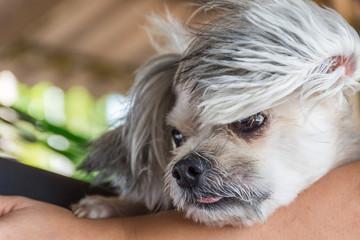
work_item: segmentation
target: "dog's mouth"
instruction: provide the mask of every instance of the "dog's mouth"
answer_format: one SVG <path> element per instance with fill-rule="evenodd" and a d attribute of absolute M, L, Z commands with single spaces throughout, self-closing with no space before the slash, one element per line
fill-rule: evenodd
<path fill-rule="evenodd" d="M 247 204 L 247 202 L 243 200 L 233 197 L 210 197 L 208 198 L 197 198 L 193 204 L 198 208 L 208 210 L 206 211 L 217 210 L 222 209 L 227 206 L 234 205 L 242 205 Z"/>
<path fill-rule="evenodd" d="M 201 209 L 212 210 L 221 209 L 225 203 L 229 203 L 229 200 L 232 198 L 222 197 L 199 197 L 201 198 L 196 198 L 194 202 L 193 203 L 195 206 Z M 234 204 L 234 199 L 232 201 Z"/>
<path fill-rule="evenodd" d="M 216 211 L 233 207 L 246 208 L 260 204 L 271 196 L 271 192 L 266 183 L 263 183 L 261 178 L 248 170 L 241 168 L 240 170 L 228 171 L 225 177 L 223 173 L 212 166 L 212 169 L 206 171 L 195 180 L 192 182 L 188 182 L 192 178 L 186 179 L 186 174 L 183 179 L 179 177 L 180 174 L 170 175 L 174 178 L 166 178 L 172 181 L 168 183 L 168 184 L 173 203 L 175 207 L 181 210 L 185 210 L 187 207 L 196 208 L 204 210 L 212 210 Z M 189 176 L 197 172 L 194 171 L 187 172 Z"/>
<path fill-rule="evenodd" d="M 198 198 L 197 197 L 196 202 L 201 203 L 209 204 L 214 203 L 219 201 L 224 197 L 212 197 L 210 198 Z"/>
<path fill-rule="evenodd" d="M 242 196 L 227 196 L 229 197 L 221 196 L 207 196 L 204 194 L 206 196 L 196 197 L 192 198 L 192 200 L 188 200 L 189 204 L 193 204 L 201 209 L 214 210 L 221 208 L 225 206 L 236 205 L 255 205 L 260 203 L 270 198 L 270 192 L 262 192 L 261 194 L 255 195 L 254 195 L 250 198 L 249 198 Z"/>

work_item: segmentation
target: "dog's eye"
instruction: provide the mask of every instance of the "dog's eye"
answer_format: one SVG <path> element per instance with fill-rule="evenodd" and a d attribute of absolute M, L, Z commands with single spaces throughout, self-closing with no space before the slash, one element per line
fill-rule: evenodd
<path fill-rule="evenodd" d="M 254 131 L 260 128 L 264 123 L 266 119 L 266 116 L 262 113 L 258 113 L 254 115 L 244 119 L 232 123 L 232 127 L 241 132 L 246 133 Z"/>
<path fill-rule="evenodd" d="M 177 148 L 178 147 L 180 146 L 186 141 L 186 137 L 184 136 L 183 135 L 179 130 L 175 129 L 173 129 L 171 133 L 175 144 Z"/>

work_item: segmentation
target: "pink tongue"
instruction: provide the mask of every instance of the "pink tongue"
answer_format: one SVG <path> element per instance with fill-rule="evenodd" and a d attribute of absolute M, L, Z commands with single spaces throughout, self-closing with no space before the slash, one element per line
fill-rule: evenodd
<path fill-rule="evenodd" d="M 211 198 L 199 198 L 195 201 L 202 203 L 213 203 L 218 201 L 222 199 L 222 197 L 215 197 Z"/>

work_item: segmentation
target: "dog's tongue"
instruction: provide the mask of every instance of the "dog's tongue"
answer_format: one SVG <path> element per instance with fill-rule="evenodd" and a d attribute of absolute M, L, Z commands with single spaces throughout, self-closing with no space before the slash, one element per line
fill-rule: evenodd
<path fill-rule="evenodd" d="M 222 197 L 214 197 L 212 198 L 199 198 L 195 201 L 202 203 L 214 203 L 222 199 Z"/>

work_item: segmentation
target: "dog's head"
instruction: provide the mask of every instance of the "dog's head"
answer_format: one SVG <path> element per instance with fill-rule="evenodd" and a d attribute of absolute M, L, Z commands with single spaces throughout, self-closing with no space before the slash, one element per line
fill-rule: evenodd
<path fill-rule="evenodd" d="M 182 52 L 163 54 L 151 60 L 140 69 L 137 75 L 137 82 L 132 93 L 132 106 L 125 126 L 121 134 L 129 153 L 127 157 L 132 170 L 131 174 L 146 181 L 160 182 L 165 172 L 165 189 L 169 194 L 175 207 L 193 219 L 210 225 L 239 224 L 249 225 L 257 221 L 262 221 L 278 207 L 292 201 L 298 193 L 338 164 L 354 157 L 356 138 L 353 133 L 354 127 L 347 98 L 359 89 L 360 69 L 360 42 L 357 34 L 335 11 L 321 8 L 307 0 L 260 0 L 246 1 L 228 0 L 224 1 L 206 1 L 201 8 L 213 10 L 217 17 L 203 25 L 192 34 L 188 45 L 175 48 L 186 49 Z M 147 190 L 149 206 L 162 202 L 163 196 L 150 183 Z M 179 35 L 183 30 L 176 29 L 168 34 L 174 43 L 185 43 L 188 35 Z"/>
<path fill-rule="evenodd" d="M 175 105 L 167 116 L 167 122 L 171 130 L 173 145 L 172 156 L 166 171 L 166 185 L 176 207 L 194 219 L 211 224 L 248 224 L 263 220 L 277 207 L 291 202 L 300 191 L 319 178 L 337 163 L 345 159 L 344 155 L 353 153 L 347 141 L 356 141 L 349 131 L 353 131 L 349 110 L 346 105 L 348 91 L 358 87 L 359 41 L 355 32 L 333 11 L 322 9 L 309 1 L 220 1 L 211 7 L 220 10 L 220 17 L 208 24 L 198 32 L 182 57 L 174 79 Z"/>

